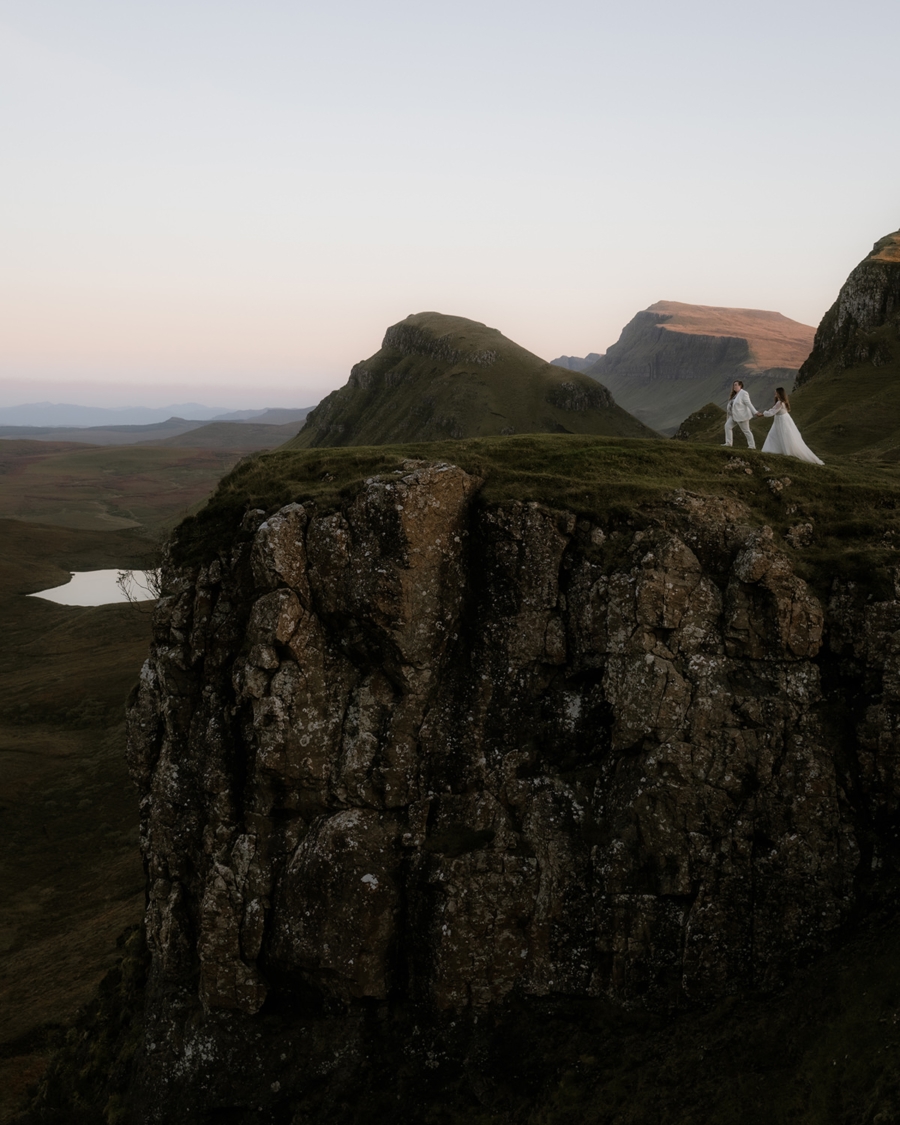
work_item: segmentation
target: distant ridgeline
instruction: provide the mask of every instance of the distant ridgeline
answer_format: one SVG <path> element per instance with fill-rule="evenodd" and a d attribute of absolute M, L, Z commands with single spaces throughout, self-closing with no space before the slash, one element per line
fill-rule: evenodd
<path fill-rule="evenodd" d="M 387 330 L 380 351 L 353 367 L 347 385 L 326 397 L 309 415 L 304 428 L 288 448 L 371 445 L 529 433 L 563 433 L 650 438 L 654 433 L 616 404 L 608 389 L 578 371 L 563 371 L 504 337 L 499 331 L 465 318 L 426 312 L 410 316 Z"/>
<path fill-rule="evenodd" d="M 591 352 L 586 357 L 566 356 L 561 356 L 551 361 L 553 365 L 576 371 L 584 372 L 602 357 L 599 353 Z"/>
<path fill-rule="evenodd" d="M 881 238 L 866 257 L 851 273 L 816 332 L 812 353 L 799 371 L 794 408 L 794 415 L 813 448 L 840 453 L 862 453 L 890 461 L 900 461 L 900 408 L 894 386 L 900 373 L 900 230 Z"/>
<path fill-rule="evenodd" d="M 638 314 L 625 326 L 617 343 L 582 370 L 609 388 L 617 402 L 647 425 L 672 435 L 686 416 L 712 402 L 725 404 L 732 381 L 741 378 L 751 395 L 768 405 L 776 384 L 791 388 L 797 372 L 812 347 L 814 329 L 771 311 L 701 306 L 661 300 Z M 560 365 L 570 367 L 579 361 L 573 357 L 561 357 Z"/>

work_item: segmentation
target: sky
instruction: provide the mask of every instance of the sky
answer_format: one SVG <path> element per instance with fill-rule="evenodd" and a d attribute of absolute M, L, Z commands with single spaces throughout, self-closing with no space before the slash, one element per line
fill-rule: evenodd
<path fill-rule="evenodd" d="M 485 322 L 544 358 L 605 351 L 636 312 L 658 300 L 768 309 L 816 326 L 850 271 L 878 238 L 900 227 L 900 147 L 897 143 L 895 48 L 900 40 L 900 5 L 895 0 L 742 2 L 458 0 L 453 4 L 406 0 L 0 0 L 0 405 L 47 400 L 122 406 L 193 400 L 234 408 L 311 405 L 346 381 L 351 365 L 377 351 L 386 328 L 413 312 L 436 310 Z"/>

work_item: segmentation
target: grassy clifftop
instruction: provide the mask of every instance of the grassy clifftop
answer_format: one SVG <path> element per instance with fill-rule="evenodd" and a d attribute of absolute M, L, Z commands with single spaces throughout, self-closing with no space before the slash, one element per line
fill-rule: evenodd
<path fill-rule="evenodd" d="M 270 512 L 289 502 L 312 502 L 322 510 L 334 509 L 355 493 L 369 476 L 396 472 L 407 458 L 452 462 L 483 481 L 478 500 L 487 504 L 509 500 L 532 501 L 572 511 L 583 518 L 639 526 L 681 489 L 700 494 L 741 500 L 750 508 L 750 519 L 769 524 L 796 556 L 796 567 L 824 592 L 837 571 L 871 581 L 896 559 L 900 538 L 900 480 L 892 469 L 838 458 L 822 467 L 739 448 L 727 449 L 661 439 L 652 441 L 561 435 L 524 435 L 517 437 L 320 450 L 284 449 L 247 459 L 227 476 L 202 510 L 179 525 L 173 544 L 178 561 L 199 562 L 212 558 L 223 545 L 230 543 L 244 511 L 255 507 Z M 811 525 L 802 550 L 790 547 L 791 529 L 799 524 Z"/>
<path fill-rule="evenodd" d="M 354 367 L 347 384 L 324 399 L 312 413 L 290 448 L 383 444 L 410 441 L 429 441 L 527 433 L 565 433 L 631 437 L 653 437 L 653 432 L 617 405 L 607 389 L 582 374 L 555 367 L 504 337 L 499 331 L 469 319 L 428 312 L 414 315 L 388 329 L 379 352 Z"/>

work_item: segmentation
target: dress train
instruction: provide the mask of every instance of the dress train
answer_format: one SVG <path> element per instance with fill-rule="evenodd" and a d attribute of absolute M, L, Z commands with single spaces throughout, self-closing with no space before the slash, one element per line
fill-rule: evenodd
<path fill-rule="evenodd" d="M 764 413 L 773 415 L 773 423 L 762 447 L 762 452 L 767 453 L 790 456 L 806 462 L 821 465 L 825 464 L 808 447 L 804 442 L 796 425 L 788 412 L 779 403 L 781 410 L 773 409 Z"/>

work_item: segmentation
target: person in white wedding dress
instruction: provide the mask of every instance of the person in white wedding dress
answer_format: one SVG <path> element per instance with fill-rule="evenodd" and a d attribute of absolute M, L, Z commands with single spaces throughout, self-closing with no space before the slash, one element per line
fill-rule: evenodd
<path fill-rule="evenodd" d="M 763 453 L 768 453 L 791 456 L 803 461 L 820 465 L 825 464 L 805 444 L 796 425 L 790 415 L 790 402 L 782 386 L 775 389 L 775 405 L 763 412 L 757 412 L 757 417 L 769 416 L 773 418 L 773 423 L 762 448 Z"/>

